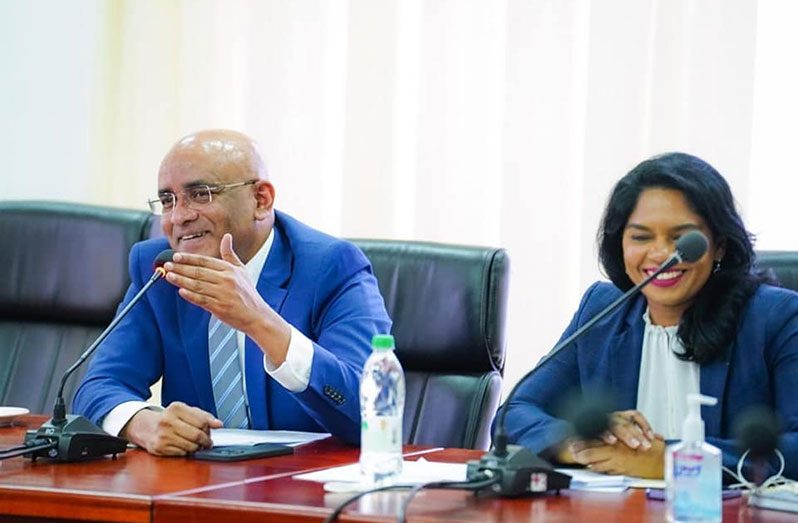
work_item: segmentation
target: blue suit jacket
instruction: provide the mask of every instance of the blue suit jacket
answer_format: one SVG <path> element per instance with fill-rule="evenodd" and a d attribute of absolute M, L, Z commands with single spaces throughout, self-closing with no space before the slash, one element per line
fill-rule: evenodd
<path fill-rule="evenodd" d="M 328 431 L 350 442 L 358 442 L 360 437 L 359 382 L 373 334 L 390 332 L 391 323 L 367 258 L 356 246 L 313 230 L 279 211 L 275 218 L 274 241 L 256 287 L 267 303 L 287 321 L 313 341 L 313 360 L 308 388 L 300 393 L 289 392 L 264 372 L 262 351 L 247 337 L 245 348 L 245 367 L 247 391 L 252 415 L 253 428 Z M 98 424 L 111 409 L 124 401 L 148 399 L 150 386 L 162 377 L 162 403 L 166 405 L 178 400 L 216 414 L 209 367 L 207 329 L 210 313 L 183 300 L 173 285 L 161 280 L 156 283 L 100 346 L 75 396 L 74 410 Z M 165 238 L 140 242 L 132 248 L 129 261 L 131 282 L 120 309 L 136 294 L 152 275 L 152 262 L 159 252 L 169 247 Z"/>
<path fill-rule="evenodd" d="M 737 335 L 725 358 L 700 366 L 700 393 L 718 398 L 718 406 L 702 408 L 702 416 L 705 422 L 707 441 L 723 450 L 723 465 L 735 469 L 740 454 L 733 439 L 732 426 L 737 414 L 752 405 L 770 405 L 781 416 L 784 433 L 780 445 L 787 463 L 785 475 L 798 479 L 798 292 L 762 285 L 746 305 Z M 568 425 L 553 415 L 567 391 L 603 390 L 612 394 L 618 410 L 635 409 L 636 405 L 644 328 L 643 314 L 646 306 L 645 297 L 639 296 L 604 319 L 572 346 L 567 347 L 520 386 L 507 412 L 506 427 L 510 441 L 521 444 L 538 453 L 562 441 L 568 434 Z M 608 283 L 595 283 L 585 294 L 577 312 L 561 339 L 567 337 L 621 294 L 616 287 Z"/>

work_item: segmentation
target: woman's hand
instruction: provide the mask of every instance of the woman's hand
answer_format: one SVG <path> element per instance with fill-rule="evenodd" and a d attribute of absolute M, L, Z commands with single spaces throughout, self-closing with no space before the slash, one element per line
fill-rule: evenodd
<path fill-rule="evenodd" d="M 661 438 L 654 438 L 647 449 L 641 448 L 633 449 L 626 445 L 609 445 L 599 442 L 572 441 L 569 446 L 569 452 L 575 462 L 582 464 L 593 471 L 610 474 L 620 474 L 652 479 L 662 479 L 664 472 L 664 463 L 665 443 Z"/>
<path fill-rule="evenodd" d="M 602 440 L 609 445 L 613 445 L 620 441 L 630 449 L 639 449 L 646 450 L 650 449 L 656 440 L 663 440 L 662 436 L 655 433 L 643 414 L 635 410 L 611 412 L 609 427 L 602 437 Z"/>

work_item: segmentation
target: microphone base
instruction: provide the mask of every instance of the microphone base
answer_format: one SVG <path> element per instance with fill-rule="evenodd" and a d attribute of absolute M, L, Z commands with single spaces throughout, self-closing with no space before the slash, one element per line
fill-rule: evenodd
<path fill-rule="evenodd" d="M 485 474 L 501 477 L 500 481 L 489 487 L 491 492 L 500 497 L 517 497 L 527 495 L 536 495 L 568 488 L 571 480 L 570 476 L 555 471 L 551 464 L 544 460 L 528 449 L 518 445 L 508 445 L 506 456 L 496 456 L 494 450 L 484 455 L 480 460 L 467 462 L 467 480 L 471 481 L 483 478 Z"/>
<path fill-rule="evenodd" d="M 104 457 L 110 455 L 115 459 L 117 454 L 124 453 L 127 448 L 127 442 L 123 439 L 111 436 L 82 416 L 67 415 L 63 423 L 54 423 L 52 418 L 44 423 L 39 429 L 28 431 L 25 437 L 25 445 L 32 445 L 49 442 L 56 445 L 52 448 L 34 451 L 25 456 L 35 460 L 41 458 L 63 462 L 69 462 L 82 461 Z"/>

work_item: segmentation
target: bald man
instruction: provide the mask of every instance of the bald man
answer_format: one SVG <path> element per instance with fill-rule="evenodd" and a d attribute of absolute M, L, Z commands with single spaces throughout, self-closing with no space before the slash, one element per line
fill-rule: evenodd
<path fill-rule="evenodd" d="M 157 455 L 184 455 L 212 445 L 209 429 L 223 427 L 331 432 L 349 442 L 359 442 L 359 381 L 373 334 L 389 332 L 391 325 L 369 263 L 361 251 L 349 243 L 321 233 L 274 209 L 275 192 L 255 143 L 245 135 L 229 130 L 208 130 L 189 135 L 178 142 L 163 159 L 158 174 L 158 197 L 148 201 L 153 211 L 162 215 L 164 238 L 137 243 L 130 252 L 130 286 L 120 307 L 124 306 L 151 277 L 153 259 L 167 247 L 176 251 L 172 262 L 166 263 L 166 281 L 157 282 L 99 348 L 75 396 L 74 409 L 109 431 Z M 151 386 L 162 377 L 162 409 L 145 404 Z"/>

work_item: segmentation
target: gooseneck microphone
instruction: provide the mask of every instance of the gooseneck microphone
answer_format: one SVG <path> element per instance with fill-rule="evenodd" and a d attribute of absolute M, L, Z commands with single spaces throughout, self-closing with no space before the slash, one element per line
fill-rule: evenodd
<path fill-rule="evenodd" d="M 67 415 L 63 392 L 67 379 L 83 364 L 152 286 L 157 281 L 166 275 L 166 270 L 162 267 L 165 263 L 172 260 L 173 251 L 168 249 L 161 252 L 153 262 L 153 275 L 143 287 L 117 315 L 108 326 L 99 336 L 63 374 L 57 393 L 52 418 L 46 422 L 37 430 L 28 431 L 25 438 L 25 446 L 6 450 L 10 455 L 0 453 L 0 459 L 17 455 L 25 455 L 34 459 L 41 457 L 63 462 L 81 461 L 93 458 L 125 452 L 127 444 L 125 440 L 108 434 L 83 416 Z"/>
<path fill-rule="evenodd" d="M 752 480 L 755 485 L 761 485 L 767 478 L 769 469 L 768 458 L 774 454 L 778 449 L 781 434 L 780 421 L 778 417 L 772 409 L 764 405 L 757 405 L 746 409 L 733 421 L 732 430 L 740 449 L 744 453 L 738 464 L 738 475 L 742 475 L 744 462 L 746 457 L 752 460 L 753 475 Z"/>
<path fill-rule="evenodd" d="M 674 252 L 651 274 L 606 307 L 568 337 L 561 341 L 515 384 L 509 393 L 497 420 L 494 437 L 494 449 L 479 460 L 468 463 L 468 479 L 483 477 L 486 473 L 490 476 L 500 476 L 501 480 L 491 487 L 495 493 L 501 496 L 512 497 L 530 493 L 567 488 L 571 477 L 554 471 L 551 465 L 531 451 L 518 445 L 509 445 L 505 429 L 505 420 L 508 408 L 520 385 L 536 373 L 562 350 L 570 345 L 591 329 L 594 325 L 632 297 L 659 275 L 681 262 L 693 263 L 702 257 L 708 248 L 708 240 L 699 230 L 693 230 L 683 235 L 677 240 Z M 601 413 L 594 408 L 587 408 L 579 415 L 588 419 L 575 420 L 575 428 L 591 433 L 579 434 L 583 438 L 592 438 L 606 430 L 609 419 L 607 412 Z"/>

